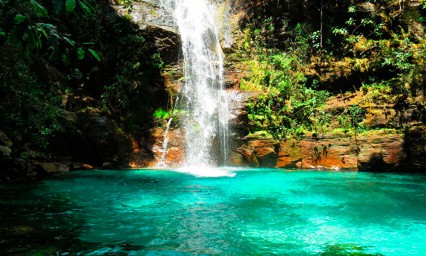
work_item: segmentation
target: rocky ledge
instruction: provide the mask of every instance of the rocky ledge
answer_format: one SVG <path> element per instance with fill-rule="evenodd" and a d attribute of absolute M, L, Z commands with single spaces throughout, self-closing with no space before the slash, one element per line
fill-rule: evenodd
<path fill-rule="evenodd" d="M 395 132 L 391 130 L 371 131 L 359 134 L 328 134 L 320 136 L 307 136 L 299 140 L 294 139 L 281 141 L 277 141 L 270 139 L 262 139 L 254 138 L 246 139 L 242 146 L 237 150 L 242 156 L 242 161 L 237 161 L 233 163 L 241 166 L 264 167 L 288 168 L 309 169 L 322 169 L 368 171 L 392 171 L 415 172 L 424 172 L 424 167 L 426 163 L 426 126 L 412 127 L 404 133 Z"/>

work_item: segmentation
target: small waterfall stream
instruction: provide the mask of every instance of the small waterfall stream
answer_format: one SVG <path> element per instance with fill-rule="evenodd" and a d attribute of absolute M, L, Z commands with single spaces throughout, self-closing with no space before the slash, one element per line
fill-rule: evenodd
<path fill-rule="evenodd" d="M 185 150 L 186 158 L 184 166 L 192 166 L 209 167 L 226 164 L 228 143 L 228 125 L 229 115 L 227 99 L 224 89 L 223 68 L 223 55 L 218 36 L 218 29 L 214 18 L 215 8 L 204 0 L 162 0 L 163 5 L 172 12 L 181 35 L 184 64 L 184 84 L 181 89 L 183 108 L 186 112 L 185 116 L 180 120 L 185 132 L 186 146 Z"/>
<path fill-rule="evenodd" d="M 165 167 L 166 165 L 164 161 L 165 157 L 167 153 L 167 149 L 169 138 L 170 137 L 168 137 L 171 124 L 173 120 L 171 117 L 167 123 L 166 130 L 165 130 L 163 142 L 161 150 L 161 156 L 160 161 L 158 165 L 160 167 Z"/>

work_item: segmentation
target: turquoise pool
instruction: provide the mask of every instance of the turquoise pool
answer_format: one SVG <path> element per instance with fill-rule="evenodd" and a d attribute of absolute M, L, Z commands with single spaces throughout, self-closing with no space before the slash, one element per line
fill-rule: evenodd
<path fill-rule="evenodd" d="M 309 171 L 291 171 L 271 169 L 219 169 L 206 171 L 208 177 L 202 177 L 203 171 L 138 170 L 120 171 L 79 171 L 70 173 L 68 177 L 27 185 L 0 185 L 1 224 L 0 243 L 5 255 L 399 255 L 426 255 L 426 175 L 379 174 L 375 173 Z"/>

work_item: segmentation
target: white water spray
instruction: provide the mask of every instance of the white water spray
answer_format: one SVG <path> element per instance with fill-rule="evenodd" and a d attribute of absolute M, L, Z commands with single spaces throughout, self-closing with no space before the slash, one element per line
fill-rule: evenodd
<path fill-rule="evenodd" d="M 161 150 L 160 152 L 162 153 L 161 156 L 160 161 L 158 165 L 158 167 L 165 167 L 166 165 L 164 161 L 165 157 L 167 153 L 167 149 L 169 138 L 168 136 L 171 124 L 173 120 L 173 118 L 170 118 L 167 124 L 166 129 L 164 134 L 164 138 Z"/>
<path fill-rule="evenodd" d="M 218 36 L 218 31 L 214 17 L 215 10 L 213 5 L 209 5 L 205 0 L 162 0 L 162 4 L 173 13 L 181 35 L 182 45 L 182 51 L 184 59 L 184 84 L 180 92 L 183 97 L 184 107 L 188 114 L 182 120 L 182 124 L 185 131 L 186 147 L 186 166 L 208 167 L 217 165 L 219 162 L 226 163 L 228 142 L 228 106 L 223 87 L 223 55 Z"/>

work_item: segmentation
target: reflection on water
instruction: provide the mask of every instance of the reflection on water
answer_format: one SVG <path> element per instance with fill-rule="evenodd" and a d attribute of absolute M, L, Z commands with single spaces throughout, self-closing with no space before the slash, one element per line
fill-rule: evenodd
<path fill-rule="evenodd" d="M 422 255 L 426 249 L 426 176 L 414 175 L 320 172 L 288 172 L 280 170 L 253 170 L 249 171 L 224 169 L 201 178 L 197 173 L 146 170 L 134 171 L 86 171 L 70 173 L 70 177 L 59 180 L 51 180 L 31 185 L 3 185 L 0 189 L 0 216 L 2 223 L 0 229 L 0 247 L 7 248 L 2 252 L 7 255 L 211 255 L 346 255 L 352 253 L 359 255 Z"/>

